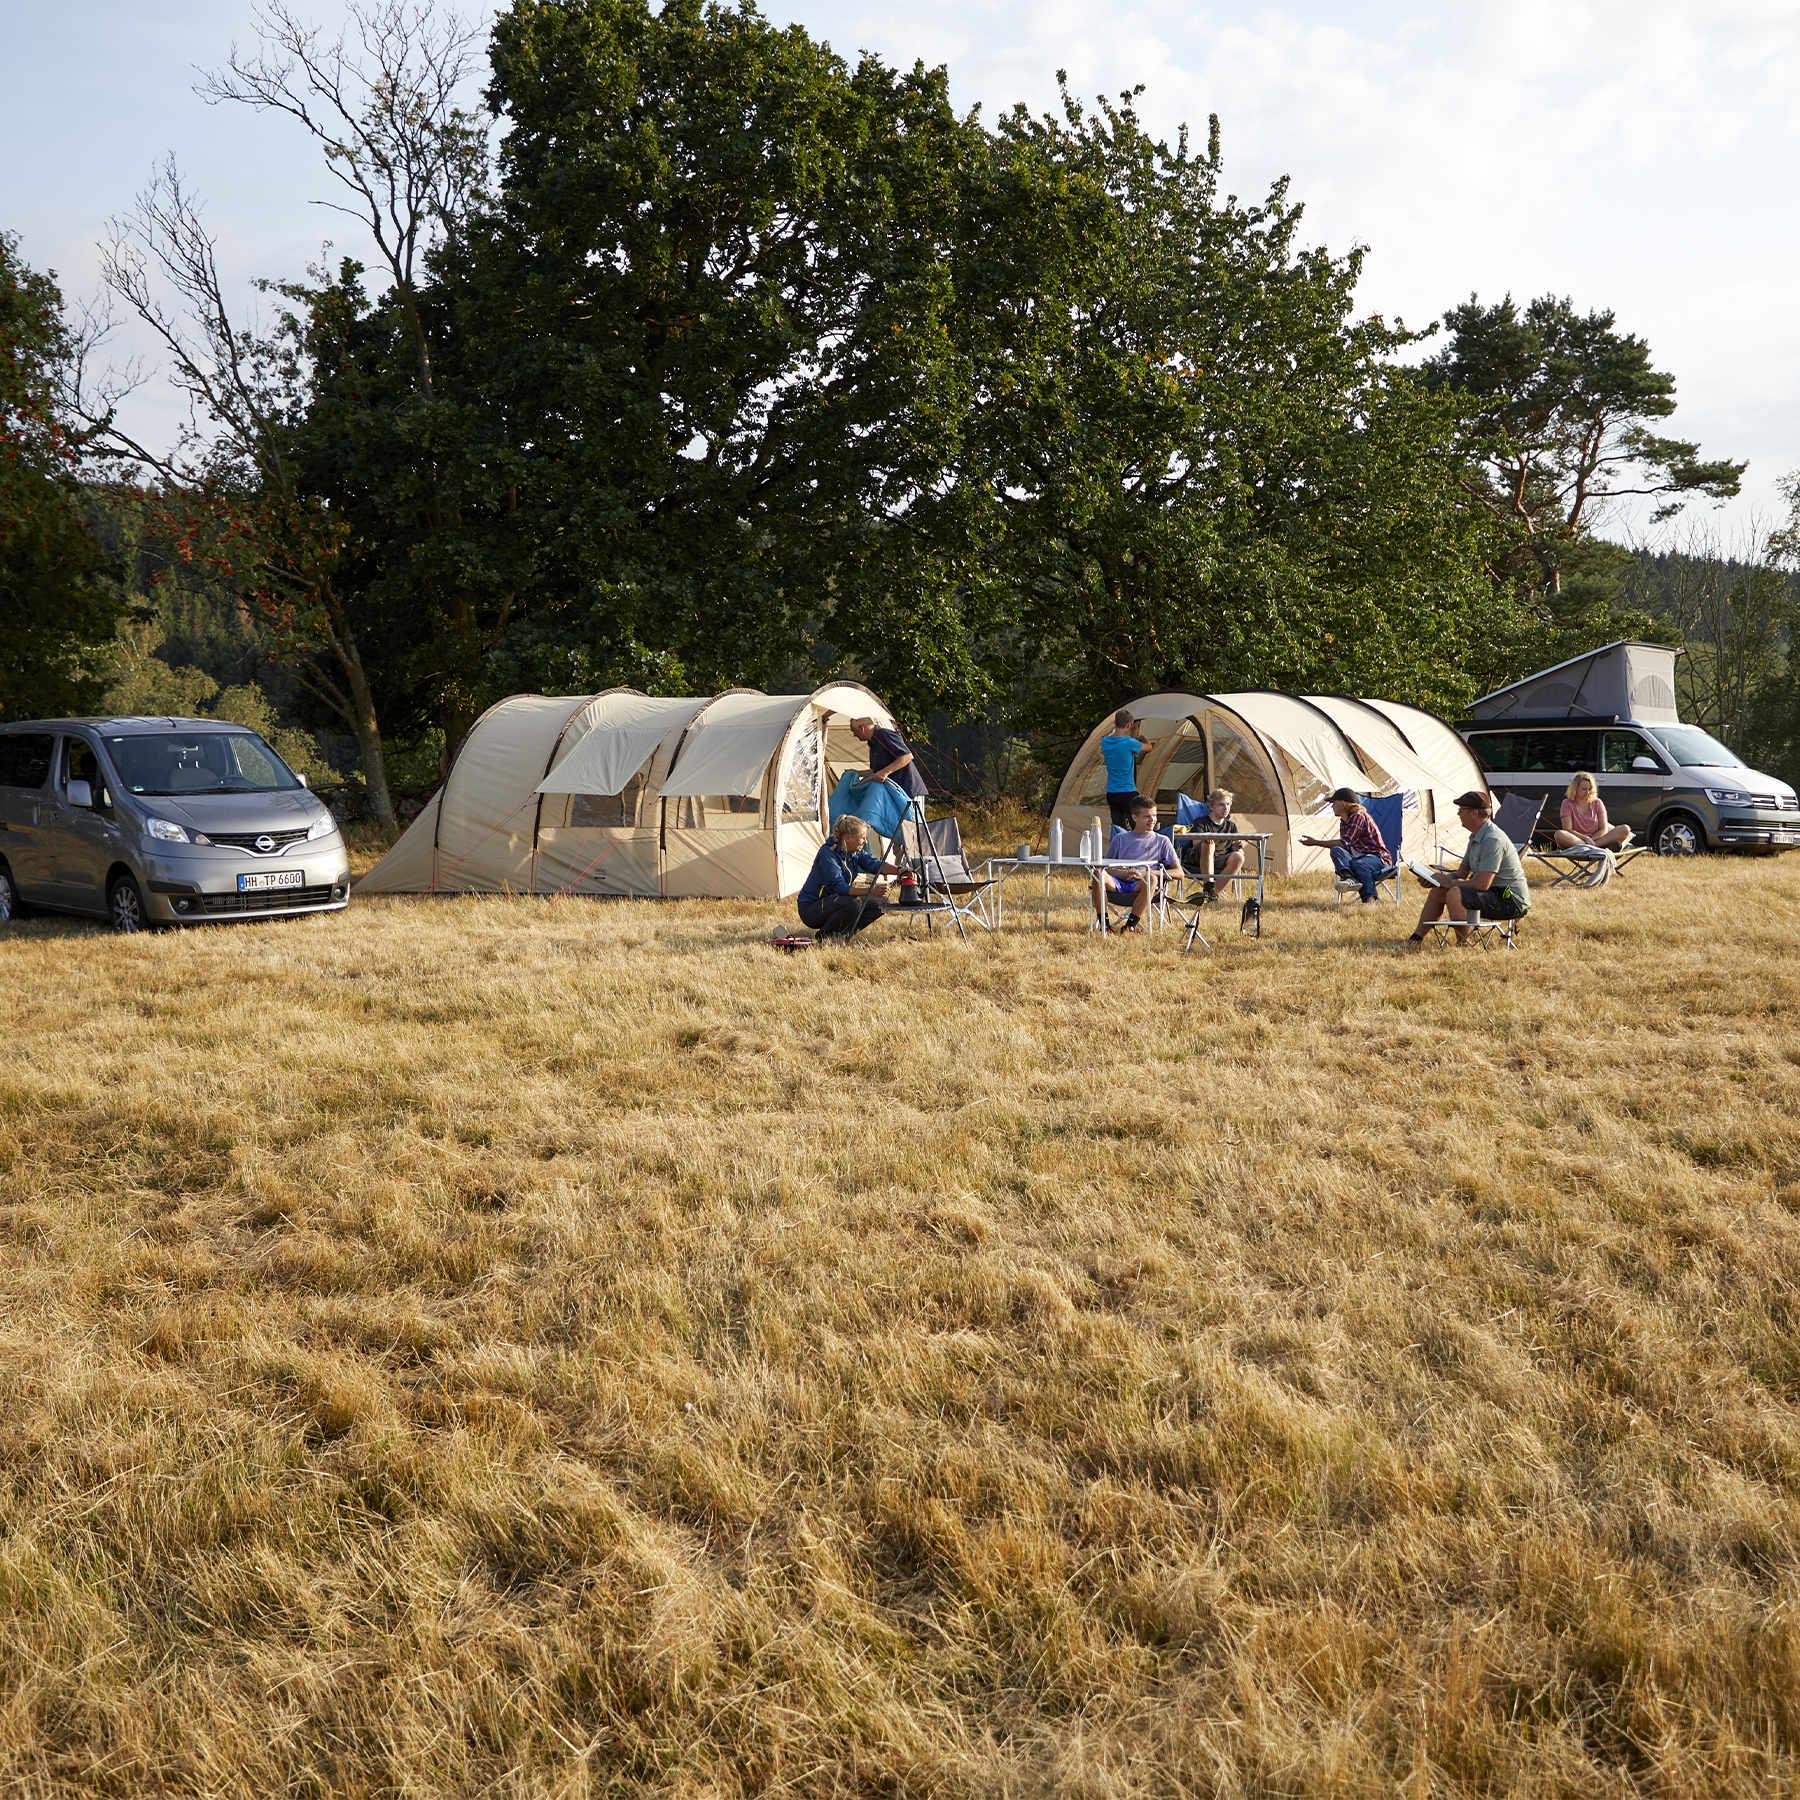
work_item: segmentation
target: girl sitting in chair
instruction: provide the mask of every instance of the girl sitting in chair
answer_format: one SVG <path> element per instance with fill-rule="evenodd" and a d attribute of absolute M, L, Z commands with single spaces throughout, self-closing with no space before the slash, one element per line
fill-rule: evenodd
<path fill-rule="evenodd" d="M 1622 849 L 1632 835 L 1629 826 L 1610 824 L 1605 803 L 1600 799 L 1593 774 L 1582 772 L 1572 778 L 1560 807 L 1560 828 L 1554 832 L 1554 844 L 1563 849 L 1587 847 L 1609 850 Z"/>

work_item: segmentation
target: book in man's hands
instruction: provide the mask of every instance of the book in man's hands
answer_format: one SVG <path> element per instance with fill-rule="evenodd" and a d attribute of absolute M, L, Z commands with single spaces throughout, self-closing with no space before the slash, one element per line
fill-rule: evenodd
<path fill-rule="evenodd" d="M 1405 868 L 1423 884 L 1428 887 L 1437 887 L 1440 881 L 1439 872 L 1415 858 L 1406 860 Z"/>

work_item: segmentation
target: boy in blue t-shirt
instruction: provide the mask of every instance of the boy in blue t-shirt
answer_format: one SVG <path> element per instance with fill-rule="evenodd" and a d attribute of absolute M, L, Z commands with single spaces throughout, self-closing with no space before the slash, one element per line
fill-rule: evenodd
<path fill-rule="evenodd" d="M 1103 737 L 1100 746 L 1107 777 L 1107 799 L 1113 827 L 1123 829 L 1130 828 L 1132 809 L 1138 798 L 1136 772 L 1137 759 L 1150 747 L 1149 742 L 1137 736 L 1143 722 L 1132 715 L 1128 709 L 1120 709 L 1115 716 L 1113 732 Z"/>

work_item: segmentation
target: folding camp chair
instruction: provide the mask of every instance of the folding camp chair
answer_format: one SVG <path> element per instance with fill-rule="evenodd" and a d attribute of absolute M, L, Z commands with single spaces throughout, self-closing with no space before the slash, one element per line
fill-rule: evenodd
<path fill-rule="evenodd" d="M 1516 794 L 1505 797 L 1492 821 L 1512 841 L 1522 858 L 1530 853 L 1531 839 L 1537 827 L 1544 803 L 1544 798 Z M 1516 950 L 1521 919 L 1493 919 L 1474 917 L 1461 921 L 1439 918 L 1427 930 L 1447 934 L 1439 941 L 1446 944 L 1451 941 L 1449 934 L 1458 924 L 1472 928 L 1475 943 L 1485 949 Z"/>
<path fill-rule="evenodd" d="M 1143 919 L 1143 929 L 1150 933 L 1167 926 L 1172 886 L 1179 877 L 1171 870 L 1159 880 L 1152 877 L 1151 895 Z M 1113 932 L 1123 929 L 1130 916 L 1133 893 L 1117 893 L 1102 887 L 1107 914 L 1107 930 Z M 1119 879 L 1141 880 L 1145 877 L 1140 874 Z M 1088 901 L 1092 906 L 1092 891 L 1091 887 Z"/>
<path fill-rule="evenodd" d="M 987 930 L 993 929 L 993 916 L 989 901 L 996 882 L 991 876 L 976 873 L 967 862 L 958 822 L 954 817 L 927 819 L 922 801 L 915 801 L 895 840 L 917 880 L 917 899 L 894 908 L 893 917 L 923 917 L 929 930 L 938 918 L 947 918 L 965 938 L 967 920 Z"/>
<path fill-rule="evenodd" d="M 1590 845 L 1554 846 L 1531 850 L 1530 857 L 1552 871 L 1551 887 L 1569 885 L 1588 888 L 1597 887 L 1616 877 L 1622 878 L 1630 863 L 1650 850 L 1650 844 L 1628 843 L 1616 849 L 1603 849 Z"/>
<path fill-rule="evenodd" d="M 1400 866 L 1404 810 L 1407 796 L 1404 791 L 1384 796 L 1365 798 L 1362 803 L 1377 827 L 1386 851 L 1386 862 L 1376 878 L 1377 894 L 1386 889 L 1388 898 L 1397 905 L 1400 898 Z M 1334 895 L 1340 907 L 1348 894 L 1360 894 L 1360 885 L 1353 877 L 1339 876 L 1334 882 Z"/>
<path fill-rule="evenodd" d="M 1265 843 L 1257 838 L 1259 866 L 1254 873 L 1248 866 L 1235 875 L 1218 877 L 1215 881 L 1190 865 L 1187 852 L 1206 842 L 1203 834 L 1192 833 L 1176 841 L 1186 884 L 1184 892 L 1167 901 L 1181 922 L 1189 926 L 1184 952 L 1198 942 L 1208 950 L 1212 946 L 1200 929 L 1201 912 L 1220 902 L 1219 889 L 1229 888 L 1231 902 L 1238 903 L 1240 893 L 1246 888 L 1251 890 L 1240 906 L 1239 933 L 1261 938 L 1260 859 Z M 1200 822 L 1208 810 L 1206 802 L 1178 792 L 1175 804 L 1175 826 L 1191 827 Z M 1195 887 L 1196 882 L 1205 882 L 1206 887 Z"/>

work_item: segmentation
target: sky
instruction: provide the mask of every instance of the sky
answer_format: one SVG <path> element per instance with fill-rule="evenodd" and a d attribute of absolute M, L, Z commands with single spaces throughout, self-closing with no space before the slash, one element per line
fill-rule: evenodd
<path fill-rule="evenodd" d="M 1284 173 L 1306 210 L 1305 236 L 1336 251 L 1367 245 L 1362 304 L 1421 327 L 1467 296 L 1567 294 L 1582 308 L 1610 308 L 1678 381 L 1674 430 L 1710 455 L 1750 459 L 1744 497 L 1700 519 L 1728 543 L 1777 511 L 1775 482 L 1800 463 L 1800 0 L 1298 0 L 1267 6 L 1088 0 L 762 0 L 767 16 L 795 21 L 848 57 L 867 49 L 894 63 L 946 64 L 957 103 L 992 115 L 1014 104 L 1053 105 L 1058 68 L 1082 96 L 1144 84 L 1139 112 L 1160 131 L 1221 116 L 1227 188 L 1251 198 Z M 297 126 L 197 99 L 194 74 L 255 37 L 251 0 L 0 0 L 0 227 L 18 232 L 26 261 L 56 271 L 71 302 L 98 294 L 98 239 L 169 151 L 206 204 L 224 274 L 252 307 L 251 280 L 300 273 L 328 238 L 352 251 L 354 227 L 309 203 L 329 195 L 328 181 Z M 139 431 L 166 443 L 180 419 L 173 399 L 154 382 L 132 402 Z M 296 0 L 297 8 L 328 27 L 343 17 L 345 0 Z M 1641 533 L 1641 520 L 1620 516 L 1617 535 Z"/>

